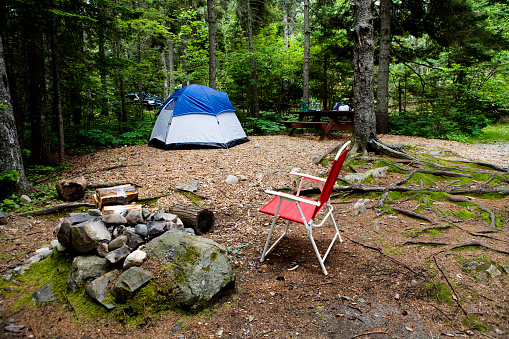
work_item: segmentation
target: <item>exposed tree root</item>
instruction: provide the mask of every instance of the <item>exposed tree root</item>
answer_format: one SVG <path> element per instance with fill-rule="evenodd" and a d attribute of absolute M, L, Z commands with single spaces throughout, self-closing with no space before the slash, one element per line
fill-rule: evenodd
<path fill-rule="evenodd" d="M 30 211 L 16 214 L 18 216 L 26 217 L 27 216 L 36 216 L 45 215 L 58 212 L 65 209 L 83 207 L 88 207 L 95 208 L 96 206 L 95 204 L 83 202 L 71 202 L 69 203 L 65 203 L 54 206 L 47 208 L 34 211 Z"/>
<path fill-rule="evenodd" d="M 396 207 L 392 206 L 389 207 L 392 208 L 392 209 L 408 216 L 420 219 L 428 222 L 433 224 L 437 222 L 426 216 L 410 211 Z"/>
<path fill-rule="evenodd" d="M 443 229 L 447 229 L 451 227 L 450 225 L 435 225 L 437 226 L 432 226 L 424 228 L 419 231 L 413 233 L 412 236 L 412 237 L 416 237 L 418 233 L 426 232 L 426 231 L 434 229 L 439 230 Z"/>
<path fill-rule="evenodd" d="M 409 244 L 414 245 L 450 245 L 450 243 L 441 242 L 435 241 L 420 241 L 408 240 L 399 244 L 400 246 Z"/>
<path fill-rule="evenodd" d="M 478 240 L 473 239 L 468 241 L 467 241 L 453 246 L 449 248 L 450 250 L 463 247 L 472 246 L 480 246 L 493 251 L 500 253 L 509 255 L 509 251 L 502 250 L 500 249 L 494 248 L 488 245 L 478 241 Z"/>

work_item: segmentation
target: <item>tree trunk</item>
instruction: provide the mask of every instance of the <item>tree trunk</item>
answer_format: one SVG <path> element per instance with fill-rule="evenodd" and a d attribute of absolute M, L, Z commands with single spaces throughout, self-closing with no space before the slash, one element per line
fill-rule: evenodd
<path fill-rule="evenodd" d="M 51 15 L 52 30 L 51 31 L 51 48 L 52 60 L 53 76 L 54 98 L 54 110 L 55 108 L 58 124 L 58 143 L 59 147 L 58 152 L 58 159 L 59 163 L 63 163 L 65 154 L 64 131 L 64 125 L 62 107 L 61 77 L 60 74 L 60 65 L 58 53 L 57 48 L 58 44 L 57 37 L 57 21 L 56 16 L 53 12 Z M 52 6 L 55 6 L 55 2 L 56 1 L 52 0 Z"/>
<path fill-rule="evenodd" d="M 175 89 L 174 70 L 175 65 L 174 64 L 174 48 L 173 39 L 174 38 L 170 37 L 168 43 L 168 55 L 169 73 L 168 77 L 169 81 L 169 94 L 173 93 Z"/>
<path fill-rule="evenodd" d="M 309 0 L 304 0 L 304 47 L 303 70 L 303 101 L 309 105 L 309 64 L 310 42 L 310 37 L 311 31 L 310 33 L 309 14 Z"/>
<path fill-rule="evenodd" d="M 30 76 L 30 83 L 29 87 L 30 91 L 29 105 L 31 114 L 31 157 L 34 163 L 39 164 L 50 164 L 50 152 L 48 130 L 47 116 L 46 79 L 46 75 L 44 45 L 44 39 L 41 27 L 42 26 L 39 14 L 35 13 L 32 18 L 33 21 L 27 31 L 28 57 L 28 69 Z"/>
<path fill-rule="evenodd" d="M 205 234 L 211 230 L 214 224 L 215 218 L 213 212 L 209 210 L 196 206 L 188 204 L 177 204 L 172 208 L 170 212 L 178 216 L 182 221 L 185 227 L 193 228 L 194 231 L 199 235 Z"/>
<path fill-rule="evenodd" d="M 381 0 L 380 5 L 381 26 L 380 31 L 380 43 L 379 64 L 377 90 L 377 108 L 376 121 L 377 133 L 382 134 L 386 134 L 390 132 L 388 118 L 388 102 L 389 72 L 390 58 L 391 36 L 391 14 L 392 0 Z"/>
<path fill-rule="evenodd" d="M 259 103 L 258 96 L 257 75 L 255 55 L 254 45 L 253 40 L 253 24 L 251 6 L 250 4 L 251 0 L 247 0 L 247 15 L 248 23 L 247 21 L 249 50 L 251 55 L 251 80 L 252 94 L 251 92 L 252 100 L 252 116 L 259 119 Z"/>
<path fill-rule="evenodd" d="M 368 142 L 372 138 L 376 138 L 376 122 L 374 108 L 373 79 L 373 62 L 374 48 L 373 37 L 372 14 L 372 0 L 355 0 L 352 2 L 354 9 L 354 26 L 353 30 L 354 48 L 354 98 L 355 120 L 353 136 L 354 138 L 354 145 L 352 148 L 352 154 L 359 152 L 367 155 Z"/>
<path fill-rule="evenodd" d="M 214 0 L 207 0 L 208 22 L 209 46 L 209 87 L 216 89 L 216 50 L 215 46 L 216 30 L 216 20 L 214 8 Z"/>
<path fill-rule="evenodd" d="M 0 103 L 5 106 L 0 106 L 0 173 L 7 171 L 16 171 L 19 175 L 18 179 L 11 185 L 6 185 L 2 183 L 2 190 L 0 190 L 0 200 L 14 193 L 19 195 L 29 193 L 33 190 L 26 178 L 22 161 L 21 152 L 17 135 L 17 132 L 9 90 L 7 74 L 4 59 L 3 45 L 1 35 L 0 37 Z"/>

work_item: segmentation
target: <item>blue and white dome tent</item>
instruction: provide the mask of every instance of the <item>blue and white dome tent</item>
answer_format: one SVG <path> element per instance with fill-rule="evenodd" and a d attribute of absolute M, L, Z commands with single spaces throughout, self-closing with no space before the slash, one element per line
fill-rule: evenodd
<path fill-rule="evenodd" d="M 218 91 L 206 86 L 194 84 L 183 88 L 171 95 L 161 107 L 148 144 L 165 149 L 219 148 L 229 148 L 238 144 L 249 141 L 238 119 L 226 93 Z"/>

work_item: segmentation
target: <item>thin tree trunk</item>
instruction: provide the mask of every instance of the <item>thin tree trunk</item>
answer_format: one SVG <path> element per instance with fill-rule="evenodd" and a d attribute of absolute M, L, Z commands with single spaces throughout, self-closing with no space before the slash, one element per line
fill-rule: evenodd
<path fill-rule="evenodd" d="M 247 15 L 248 23 L 247 21 L 248 29 L 248 37 L 249 49 L 251 56 L 251 64 L 252 98 L 252 116 L 256 118 L 260 117 L 259 110 L 258 90 L 257 81 L 257 73 L 256 66 L 255 53 L 253 39 L 253 24 L 251 8 L 250 4 L 251 0 L 247 0 Z"/>
<path fill-rule="evenodd" d="M 365 154 L 367 151 L 368 142 L 371 138 L 376 137 L 376 121 L 374 109 L 373 78 L 373 62 L 374 48 L 373 37 L 372 14 L 372 0 L 355 0 L 352 2 L 354 9 L 354 30 L 354 98 L 355 120 L 353 136 L 354 136 L 354 145 L 352 148 L 353 153 L 358 152 Z"/>
<path fill-rule="evenodd" d="M 171 37 L 169 38 L 168 47 L 168 56 L 169 72 L 168 76 L 169 82 L 169 90 L 170 94 L 174 92 L 175 87 L 174 72 L 174 49 L 173 38 Z"/>
<path fill-rule="evenodd" d="M 19 175 L 18 180 L 10 186 L 3 184 L 3 188 L 0 191 L 0 198 L 4 198 L 13 193 L 20 195 L 31 192 L 32 188 L 26 178 L 21 155 L 21 150 L 19 144 L 11 99 L 9 91 L 9 87 L 6 69 L 2 39 L 0 34 L 0 103 L 6 107 L 0 107 L 0 172 L 7 171 L 16 171 Z"/>
<path fill-rule="evenodd" d="M 56 112 L 58 124 L 58 142 L 59 146 L 58 153 L 58 159 L 59 163 L 63 163 L 65 154 L 64 131 L 64 125 L 62 107 L 61 79 L 60 72 L 60 66 L 58 53 L 57 48 L 58 44 L 57 27 L 57 21 L 56 16 L 53 12 L 51 15 L 52 28 L 51 33 L 51 48 L 52 60 L 53 76 L 54 98 L 54 108 Z M 56 6 L 54 0 L 52 0 L 52 6 Z"/>
<path fill-rule="evenodd" d="M 376 119 L 377 133 L 386 134 L 390 132 L 388 118 L 388 102 L 389 72 L 390 58 L 391 36 L 391 14 L 392 0 L 381 0 L 380 5 L 381 26 L 380 31 L 380 46 L 377 90 L 377 110 Z"/>
<path fill-rule="evenodd" d="M 310 43 L 310 39 L 311 31 L 310 33 L 309 14 L 309 0 L 304 0 L 304 46 L 303 69 L 303 101 L 309 105 L 309 63 Z"/>
<path fill-rule="evenodd" d="M 47 118 L 46 79 L 45 59 L 44 48 L 44 38 L 42 30 L 40 29 L 41 25 L 39 14 L 35 13 L 31 26 L 27 32 L 29 34 L 28 41 L 28 69 L 30 76 L 30 86 L 29 84 L 30 94 L 29 104 L 31 115 L 31 156 L 33 161 L 37 164 L 50 164 L 50 153 Z"/>
<path fill-rule="evenodd" d="M 208 22 L 209 44 L 209 87 L 216 89 L 216 50 L 215 46 L 216 30 L 216 20 L 214 8 L 214 0 L 207 0 Z"/>

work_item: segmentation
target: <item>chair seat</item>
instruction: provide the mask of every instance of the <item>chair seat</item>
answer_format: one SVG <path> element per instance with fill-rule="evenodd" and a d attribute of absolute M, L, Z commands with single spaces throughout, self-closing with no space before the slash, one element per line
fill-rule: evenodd
<path fill-rule="evenodd" d="M 278 215 L 282 218 L 297 222 L 303 224 L 303 222 L 297 207 L 296 203 L 288 201 L 283 199 Z M 259 209 L 259 212 L 268 213 L 266 214 L 275 215 L 279 201 L 280 197 L 277 196 L 268 203 L 263 207 Z M 316 208 L 316 206 L 310 204 L 302 203 L 301 201 L 300 206 L 303 213 L 307 222 L 311 220 L 314 212 Z M 314 202 L 316 202 L 311 199 L 306 199 Z"/>

